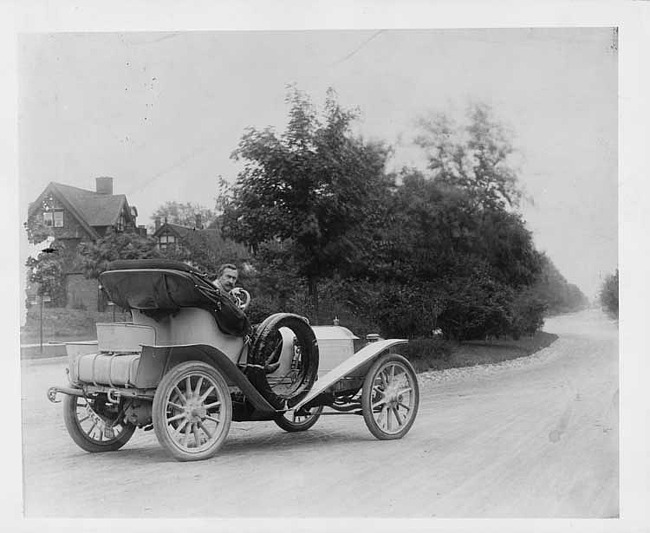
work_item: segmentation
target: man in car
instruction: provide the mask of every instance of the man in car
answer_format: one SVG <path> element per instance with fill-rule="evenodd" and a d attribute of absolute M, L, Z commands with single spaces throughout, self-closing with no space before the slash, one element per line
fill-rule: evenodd
<path fill-rule="evenodd" d="M 213 282 L 213 284 L 224 292 L 228 293 L 235 288 L 238 278 L 238 270 L 236 266 L 232 264 L 224 264 L 219 267 L 218 276 Z"/>
<path fill-rule="evenodd" d="M 232 264 L 224 264 L 219 267 L 217 279 L 213 281 L 213 284 L 222 291 L 226 293 L 226 295 L 244 311 L 247 309 L 250 303 L 250 296 L 245 290 L 237 288 L 234 292 L 230 292 L 235 289 L 238 278 L 238 270 L 236 266 Z"/>

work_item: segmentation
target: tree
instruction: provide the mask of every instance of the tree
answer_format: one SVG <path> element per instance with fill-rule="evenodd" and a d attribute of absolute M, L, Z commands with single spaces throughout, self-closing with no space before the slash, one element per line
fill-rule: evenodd
<path fill-rule="evenodd" d="M 110 262 L 123 259 L 138 259 L 157 258 L 162 257 L 156 246 L 156 242 L 153 238 L 144 236 L 134 233 L 109 231 L 106 235 L 95 242 L 87 242 L 80 244 L 79 253 L 82 259 L 82 269 L 86 277 L 96 279 L 101 273 L 107 269 Z"/>
<path fill-rule="evenodd" d="M 505 129 L 492 118 L 488 108 L 480 103 L 469 108 L 467 125 L 456 125 L 445 114 L 420 121 L 423 132 L 416 140 L 427 154 L 427 170 L 404 169 L 400 176 L 401 185 L 394 191 L 371 269 L 376 285 L 368 294 L 375 294 L 376 319 L 385 327 L 400 335 L 427 336 L 435 326 L 442 328 L 446 335 L 458 339 L 482 338 L 488 335 L 520 334 L 540 325 L 545 306 L 525 293 L 537 279 L 541 268 L 541 256 L 535 249 L 532 236 L 521 216 L 515 211 L 521 194 L 509 160 L 513 148 Z M 521 320 L 515 311 L 522 311 L 527 319 Z"/>
<path fill-rule="evenodd" d="M 475 204 L 484 208 L 501 209 L 507 207 L 516 207 L 522 195 L 517 185 L 516 174 L 512 167 L 511 157 L 514 151 L 509 135 L 504 126 L 495 119 L 489 106 L 483 103 L 473 103 L 468 106 L 464 124 L 456 124 L 447 114 L 439 113 L 419 120 L 418 125 L 422 131 L 415 139 L 416 144 L 423 148 L 428 160 L 428 168 L 436 181 L 449 184 L 467 191 Z"/>
<path fill-rule="evenodd" d="M 619 270 L 616 269 L 615 273 L 607 276 L 602 285 L 599 296 L 600 302 L 606 313 L 612 317 L 618 319 L 619 315 Z"/>
<path fill-rule="evenodd" d="M 151 220 L 155 221 L 157 219 L 171 223 L 189 227 L 194 227 L 196 223 L 196 216 L 199 215 L 201 219 L 201 225 L 204 227 L 212 226 L 215 222 L 217 217 L 215 212 L 198 204 L 189 202 L 183 203 L 175 201 L 167 201 L 161 206 L 157 208 L 151 216 Z"/>
<path fill-rule="evenodd" d="M 66 290 L 64 268 L 64 260 L 61 254 L 56 251 L 42 251 L 36 258 L 30 257 L 26 260 L 26 265 L 28 269 L 27 281 L 32 284 L 37 284 L 37 296 L 49 296 L 54 306 L 61 307 L 65 306 L 66 294 Z"/>
<path fill-rule="evenodd" d="M 548 256 L 542 253 L 541 256 L 541 271 L 536 282 L 531 289 L 533 295 L 545 304 L 547 314 L 555 314 L 576 311 L 585 307 L 588 303 L 588 299 L 576 285 L 570 284 L 560 272 Z"/>
<path fill-rule="evenodd" d="M 283 244 L 283 253 L 289 250 L 297 275 L 307 280 L 310 294 L 318 315 L 317 284 L 321 276 L 354 270 L 365 243 L 359 239 L 368 239 L 371 231 L 358 231 L 380 223 L 380 212 L 392 180 L 384 171 L 389 151 L 383 144 L 368 142 L 351 134 L 350 126 L 357 113 L 344 109 L 337 103 L 334 91 L 328 90 L 323 112 L 319 115 L 314 109 L 309 99 L 302 93 L 294 89 L 289 91 L 287 102 L 290 106 L 288 125 L 283 133 L 278 135 L 270 128 L 262 130 L 248 128 L 232 157 L 245 163 L 231 192 L 231 198 L 224 208 L 223 226 L 225 234 L 249 245 L 257 252 L 262 244 L 275 242 Z"/>
<path fill-rule="evenodd" d="M 204 272 L 208 277 L 216 277 L 220 265 L 226 263 L 233 263 L 237 265 L 243 265 L 251 262 L 251 255 L 248 249 L 243 245 L 222 237 L 218 230 L 210 230 L 206 231 L 193 231 L 184 237 L 184 241 L 180 244 L 168 247 L 161 255 L 166 258 L 184 262 L 193 266 Z M 246 269 L 240 269 L 241 279 L 246 279 L 247 273 Z"/>

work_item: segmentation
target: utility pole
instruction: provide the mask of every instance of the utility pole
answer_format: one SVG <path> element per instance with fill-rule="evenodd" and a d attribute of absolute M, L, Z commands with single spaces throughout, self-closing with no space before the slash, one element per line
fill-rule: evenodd
<path fill-rule="evenodd" d="M 40 334 L 39 336 L 40 340 L 40 354 L 42 357 L 43 353 L 43 313 L 44 299 L 44 295 L 41 294 L 39 299 L 40 303 L 40 326 L 39 324 Z"/>

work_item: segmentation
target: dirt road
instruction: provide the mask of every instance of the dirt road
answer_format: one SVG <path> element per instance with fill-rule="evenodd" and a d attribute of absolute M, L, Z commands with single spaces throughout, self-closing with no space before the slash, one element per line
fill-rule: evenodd
<path fill-rule="evenodd" d="M 102 455 L 85 453 L 72 442 L 63 425 L 61 404 L 49 404 L 44 393 L 51 384 L 65 384 L 63 360 L 31 361 L 23 362 L 23 419 L 25 512 L 27 517 L 296 517 L 613 517 L 618 515 L 618 336 L 616 327 L 595 310 L 549 320 L 544 330 L 561 335 L 553 345 L 534 356 L 498 365 L 420 375 L 421 408 L 413 429 L 402 441 L 375 441 L 359 416 L 324 416 L 313 429 L 301 434 L 286 434 L 272 423 L 234 423 L 225 446 L 214 459 L 197 463 L 179 463 L 169 458 L 151 433 L 139 431 L 122 451 Z"/>

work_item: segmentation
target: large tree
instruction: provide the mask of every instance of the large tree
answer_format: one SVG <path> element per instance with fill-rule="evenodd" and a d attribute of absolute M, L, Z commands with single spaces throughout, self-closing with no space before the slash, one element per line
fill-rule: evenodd
<path fill-rule="evenodd" d="M 288 93 L 289 119 L 285 131 L 279 134 L 270 128 L 259 130 L 251 127 L 246 131 L 232 157 L 244 163 L 224 212 L 223 226 L 226 234 L 259 250 L 262 243 L 282 243 L 282 254 L 290 256 L 298 275 L 307 280 L 310 295 L 314 301 L 315 313 L 318 313 L 317 284 L 320 277 L 338 272 L 352 272 L 358 263 L 365 244 L 359 240 L 371 238 L 371 226 L 380 224 L 382 210 L 386 204 L 384 200 L 392 181 L 385 173 L 385 164 L 390 151 L 382 144 L 370 142 L 352 134 L 351 125 L 357 114 L 340 106 L 332 89 L 328 90 L 323 110 L 319 114 L 304 93 L 292 88 Z"/>
<path fill-rule="evenodd" d="M 514 322 L 513 308 L 519 292 L 534 283 L 539 272 L 540 258 L 533 245 L 532 236 L 519 216 L 503 209 L 481 207 L 477 205 L 471 192 L 463 188 L 429 178 L 417 171 L 406 171 L 400 177 L 401 184 L 393 195 L 379 246 L 375 251 L 375 260 L 369 264 L 370 278 L 376 280 L 374 287 L 375 300 L 371 308 L 376 310 L 375 317 L 386 331 L 405 336 L 430 334 L 432 329 L 440 327 L 450 336 L 461 339 L 491 334 L 505 334 Z M 356 300 L 369 302 L 372 296 L 355 292 Z"/>

